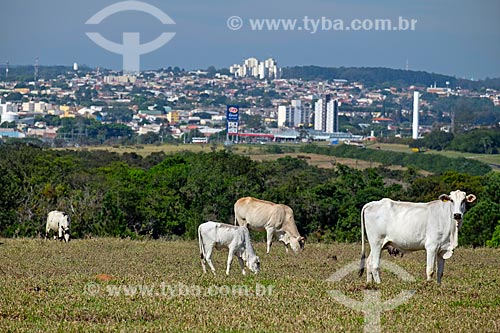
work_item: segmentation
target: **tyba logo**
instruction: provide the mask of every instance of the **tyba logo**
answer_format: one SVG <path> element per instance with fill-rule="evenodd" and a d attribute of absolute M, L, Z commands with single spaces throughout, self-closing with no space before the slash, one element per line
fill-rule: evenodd
<path fill-rule="evenodd" d="M 140 32 L 123 32 L 123 40 L 122 44 L 115 43 L 105 38 L 98 32 L 87 32 L 86 35 L 94 42 L 101 47 L 111 52 L 123 55 L 123 71 L 128 73 L 135 72 L 139 72 L 140 68 L 140 56 L 157 50 L 171 40 L 176 34 L 172 32 L 164 32 L 154 40 L 140 45 Z M 138 1 L 123 1 L 104 8 L 92 16 L 85 24 L 94 25 L 98 25 L 106 18 L 114 14 L 126 11 L 135 11 L 144 12 L 156 18 L 163 24 L 175 24 L 175 22 L 165 13 L 156 7 L 146 3 Z"/>
<path fill-rule="evenodd" d="M 416 290 L 403 290 L 394 298 L 385 301 L 381 299 L 380 291 L 376 290 L 364 290 L 364 301 L 359 301 L 348 297 L 340 291 L 336 290 L 329 290 L 328 293 L 338 302 L 350 308 L 364 313 L 364 333 L 377 333 L 382 331 L 380 319 L 382 312 L 394 309 L 408 301 L 414 294 Z M 415 278 L 402 268 L 389 261 L 381 260 L 381 265 L 393 273 L 405 282 L 415 282 Z M 337 271 L 328 278 L 327 281 L 334 282 L 338 282 L 351 273 L 358 270 L 358 262 L 353 261 Z"/>

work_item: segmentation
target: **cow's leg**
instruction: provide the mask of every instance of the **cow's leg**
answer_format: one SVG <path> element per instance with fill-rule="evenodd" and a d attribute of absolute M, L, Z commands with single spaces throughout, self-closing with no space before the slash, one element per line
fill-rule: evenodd
<path fill-rule="evenodd" d="M 443 255 L 438 255 L 437 258 L 437 283 L 440 284 L 441 284 L 441 280 L 443 275 L 445 263 L 445 259 L 441 256 Z"/>
<path fill-rule="evenodd" d="M 206 261 L 203 256 L 203 253 L 201 256 L 201 263 L 204 275 L 206 272 Z"/>
<path fill-rule="evenodd" d="M 271 228 L 267 228 L 269 229 L 266 229 L 267 235 L 267 252 L 269 255 L 273 237 L 274 232 Z"/>
<path fill-rule="evenodd" d="M 234 249 L 230 247 L 229 246 L 229 250 L 227 262 L 226 275 L 229 275 L 230 267 L 233 257 L 234 253 Z"/>
<path fill-rule="evenodd" d="M 205 259 L 212 271 L 215 276 L 215 269 L 211 260 L 211 257 L 213 249 L 213 244 L 208 246 L 207 246 L 205 250 L 206 250 L 205 255 Z"/>
<path fill-rule="evenodd" d="M 380 274 L 380 259 L 382 246 L 381 245 L 371 246 L 371 249 L 370 254 L 368 259 L 367 268 L 368 273 L 367 274 L 367 282 L 371 282 L 371 276 L 373 276 L 373 281 L 374 279 L 375 283 L 380 284 L 381 283 Z"/>
<path fill-rule="evenodd" d="M 367 279 L 367 283 L 371 283 L 373 280 L 371 265 L 371 255 L 369 255 L 366 260 L 366 265 Z"/>
<path fill-rule="evenodd" d="M 436 264 L 436 249 L 434 248 L 427 248 L 426 251 L 426 255 L 427 259 L 426 268 L 427 281 L 431 281 L 434 274 L 434 272 Z"/>
<path fill-rule="evenodd" d="M 383 238 L 374 242 L 370 244 L 370 253 L 367 259 L 366 267 L 367 269 L 367 283 L 371 283 L 373 279 L 377 285 L 381 283 L 379 272 L 380 260 L 381 253 L 383 246 Z"/>
<path fill-rule="evenodd" d="M 206 254 L 204 253 L 200 253 L 200 259 L 204 275 L 206 272 L 206 258 L 205 260 Z M 204 248 L 202 247 L 200 246 L 200 248 Z"/>
<path fill-rule="evenodd" d="M 246 275 L 246 273 L 243 258 L 242 260 L 241 255 L 238 254 L 237 256 L 240 267 L 242 271 L 242 274 L 245 275 Z"/>

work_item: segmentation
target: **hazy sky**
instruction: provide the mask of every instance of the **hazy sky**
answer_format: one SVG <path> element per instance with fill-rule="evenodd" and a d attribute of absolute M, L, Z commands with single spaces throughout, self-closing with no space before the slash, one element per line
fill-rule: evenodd
<path fill-rule="evenodd" d="M 104 38 L 122 44 L 123 32 L 139 32 L 141 44 L 156 39 L 162 32 L 175 32 L 173 39 L 157 50 L 140 57 L 141 69 L 154 69 L 170 66 L 177 66 L 189 69 L 205 68 L 209 66 L 226 67 L 252 56 L 262 59 L 274 57 L 280 66 L 306 65 L 386 67 L 404 69 L 408 58 L 408 68 L 470 78 L 500 77 L 500 1 L 496 0 L 317 0 L 148 0 L 143 2 L 153 5 L 171 17 L 176 24 L 164 25 L 156 18 L 144 12 L 126 11 L 109 16 L 96 26 L 84 23 L 101 9 L 121 1 L 109 0 L 1 0 L 0 5 L 0 63 L 32 64 L 37 56 L 41 65 L 64 64 L 76 63 L 118 69 L 122 68 L 122 56 L 103 49 L 86 36 L 86 32 L 99 32 Z M 363 20 L 388 19 L 397 24 L 400 17 L 417 20 L 414 31 L 345 31 L 320 30 L 328 27 L 328 20 L 343 20 L 346 27 L 355 19 Z M 272 19 L 296 19 L 295 31 L 253 31 L 249 19 Z M 230 16 L 240 16 L 244 25 L 238 30 L 231 30 L 227 24 Z M 315 33 L 303 26 L 304 17 L 320 23 Z M 312 29 L 311 20 L 308 27 Z"/>

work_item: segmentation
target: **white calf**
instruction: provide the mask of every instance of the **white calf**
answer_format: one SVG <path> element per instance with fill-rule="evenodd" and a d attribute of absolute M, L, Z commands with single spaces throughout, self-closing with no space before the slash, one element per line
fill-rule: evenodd
<path fill-rule="evenodd" d="M 200 225 L 198 229 L 198 234 L 201 262 L 204 273 L 206 273 L 205 260 L 215 275 L 215 269 L 211 260 L 212 251 L 214 246 L 219 250 L 223 247 L 227 247 L 229 250 L 227 263 L 226 274 L 229 275 L 230 267 L 233 258 L 233 254 L 237 256 L 243 274 L 246 274 L 243 263 L 253 272 L 256 273 L 260 271 L 260 259 L 255 253 L 251 243 L 248 229 L 245 227 L 236 226 L 209 221 Z"/>
<path fill-rule="evenodd" d="M 64 212 L 58 211 L 50 211 L 47 218 L 45 238 L 49 237 L 48 236 L 50 231 L 54 231 L 54 239 L 57 239 L 57 236 L 61 240 L 64 238 L 65 242 L 68 242 L 70 238 L 70 219 L 69 215 Z"/>

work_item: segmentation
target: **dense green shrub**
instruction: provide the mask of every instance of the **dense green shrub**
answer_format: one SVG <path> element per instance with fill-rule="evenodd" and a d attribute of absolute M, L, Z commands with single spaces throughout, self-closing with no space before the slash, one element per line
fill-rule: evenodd
<path fill-rule="evenodd" d="M 427 177 L 420 176 L 412 169 L 395 172 L 383 167 L 358 170 L 337 163 L 330 169 L 322 169 L 310 165 L 304 160 L 287 156 L 273 161 L 256 162 L 247 157 L 224 151 L 204 153 L 182 152 L 170 155 L 159 153 L 144 158 L 136 154 L 118 154 L 99 151 L 67 151 L 46 149 L 18 143 L 0 146 L 0 235 L 6 237 L 43 235 L 47 213 L 54 209 L 66 210 L 72 217 L 72 237 L 99 236 L 132 237 L 177 237 L 196 238 L 196 227 L 204 221 L 211 220 L 233 224 L 233 204 L 239 198 L 248 195 L 289 205 L 294 211 L 299 231 L 314 240 L 360 241 L 360 211 L 365 203 L 387 197 L 397 200 L 418 201 L 436 200 L 439 195 L 459 188 L 478 197 L 477 202 L 466 215 L 460 240 L 462 244 L 483 245 L 491 238 L 500 216 L 500 173 L 491 173 L 485 176 L 475 176 L 454 171 Z M 357 156 L 370 150 L 348 147 L 345 152 Z M 392 162 L 395 156 L 384 151 L 382 157 Z"/>
<path fill-rule="evenodd" d="M 491 239 L 486 242 L 486 245 L 490 247 L 500 247 L 500 220 L 499 220 L 496 226 Z"/>

